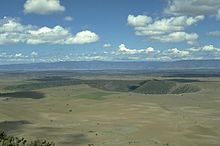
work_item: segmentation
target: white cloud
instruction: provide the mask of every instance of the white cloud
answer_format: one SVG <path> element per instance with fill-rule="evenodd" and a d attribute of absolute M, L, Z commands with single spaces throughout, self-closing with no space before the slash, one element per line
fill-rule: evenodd
<path fill-rule="evenodd" d="M 198 38 L 198 35 L 196 33 L 192 33 L 190 34 L 183 32 L 174 32 L 167 35 L 155 36 L 153 36 L 151 38 L 152 40 L 156 40 L 162 42 L 181 42 L 185 41 L 189 44 L 195 44 Z"/>
<path fill-rule="evenodd" d="M 127 19 L 129 25 L 136 26 L 143 26 L 151 22 L 152 20 L 152 18 L 144 15 L 139 15 L 135 16 L 133 15 L 129 15 Z"/>
<path fill-rule="evenodd" d="M 27 0 L 24 5 L 24 12 L 26 13 L 30 13 L 41 14 L 41 15 L 54 13 L 61 12 L 65 11 L 65 7 L 60 4 L 60 0 Z"/>
<path fill-rule="evenodd" d="M 78 32 L 76 35 L 69 38 L 68 39 L 66 42 L 68 44 L 83 44 L 96 42 L 100 39 L 98 35 L 95 33 L 88 30 L 86 30 L 84 31 Z"/>
<path fill-rule="evenodd" d="M 10 53 L 3 52 L 1 53 L 0 54 L 0 58 L 1 64 L 9 64 L 7 63 L 11 64 L 14 63 L 12 64 L 22 63 L 26 63 L 31 62 L 31 60 L 30 56 L 27 55 L 20 52 L 18 52 L 14 54 Z"/>
<path fill-rule="evenodd" d="M 194 33 L 188 33 L 184 32 L 185 28 L 192 25 L 198 23 L 196 22 L 200 21 L 204 19 L 204 16 L 202 15 L 194 17 L 180 16 L 167 18 L 152 20 L 147 23 L 143 23 L 143 25 L 139 25 L 138 23 L 134 23 L 128 22 L 130 25 L 134 27 L 135 33 L 137 35 L 141 36 L 145 36 L 149 38 L 150 39 L 163 42 L 180 42 L 185 41 L 191 44 L 193 42 L 196 42 L 196 40 L 198 37 L 198 35 Z M 132 15 L 132 16 L 134 20 L 139 18 L 135 18 L 140 16 L 136 16 L 136 17 Z M 188 39 L 193 38 L 193 40 L 191 41 Z M 167 38 L 169 37 L 172 37 L 172 39 Z M 128 18 L 131 17 L 129 14 Z"/>
<path fill-rule="evenodd" d="M 111 44 L 107 43 L 108 44 L 104 44 L 103 47 L 104 48 L 110 48 L 111 46 Z"/>
<path fill-rule="evenodd" d="M 203 45 L 205 46 L 195 47 L 187 48 L 183 49 L 173 48 L 166 50 L 165 50 L 159 54 L 158 53 L 158 57 L 162 58 L 167 57 L 171 59 L 171 60 L 174 59 L 212 59 L 219 58 L 220 56 L 220 48 L 215 47 L 212 45 Z"/>
<path fill-rule="evenodd" d="M 204 45 L 206 46 L 197 47 L 193 47 L 188 49 L 189 51 L 196 52 L 202 52 L 200 51 L 205 52 L 220 52 L 220 48 L 217 48 L 212 45 Z"/>
<path fill-rule="evenodd" d="M 13 18 L 9 18 L 5 17 L 2 19 L 0 19 L 0 44 L 14 43 L 23 42 L 24 40 L 24 38 L 26 34 L 24 34 L 25 31 L 30 29 L 33 27 L 29 25 L 25 26 L 24 26 L 17 22 L 20 20 Z"/>
<path fill-rule="evenodd" d="M 36 58 L 37 57 L 33 58 L 30 53 L 30 55 L 23 54 L 22 52 L 12 53 L 2 52 L 4 53 L 0 53 L 0 59 L 1 63 L 0 64 L 12 64 L 25 63 L 29 63 L 36 59 Z"/>
<path fill-rule="evenodd" d="M 166 61 L 186 59 L 219 59 L 220 57 L 220 48 L 216 47 L 212 45 L 206 45 L 198 47 L 186 48 L 170 48 L 163 50 L 154 49 L 153 47 L 147 47 L 149 48 L 139 50 L 135 49 L 131 49 L 127 48 L 124 44 L 121 44 L 118 49 L 118 51 L 106 52 L 97 52 L 85 53 L 77 54 L 73 53 L 65 54 L 60 54 L 58 55 L 53 53 L 49 56 L 39 56 L 37 52 L 34 51 L 27 55 L 20 52 L 18 52 L 14 54 L 9 54 L 5 52 L 0 53 L 0 61 L 4 62 L 5 63 L 17 63 L 38 62 L 47 62 L 68 61 L 90 60 L 101 60 L 110 61 L 115 60 L 113 61 L 119 60 L 117 61 L 126 60 L 146 60 L 157 61 L 161 60 Z M 119 51 L 120 48 L 122 52 Z"/>
<path fill-rule="evenodd" d="M 15 56 L 15 58 L 23 58 L 25 56 L 21 53 L 16 53 Z"/>
<path fill-rule="evenodd" d="M 25 31 L 23 30 L 27 28 L 25 28 L 19 23 L 17 23 L 19 20 L 15 18 L 10 18 L 4 17 L 4 18 L 0 20 L 0 27 L 1 25 L 0 30 L 0 32 L 20 32 Z"/>
<path fill-rule="evenodd" d="M 68 38 L 70 34 L 69 31 L 60 26 L 56 26 L 53 28 L 44 27 L 34 30 L 29 30 L 28 33 L 29 34 L 27 38 L 27 44 L 43 44 L 47 43 L 56 44 L 65 44 L 66 40 L 66 38 Z"/>
<path fill-rule="evenodd" d="M 147 53 L 152 53 L 156 50 L 154 48 L 150 47 L 149 46 L 146 50 Z"/>
<path fill-rule="evenodd" d="M 168 1 L 168 5 L 167 8 L 163 11 L 167 14 L 176 15 L 188 15 L 192 16 L 203 15 L 207 15 L 219 17 L 218 12 L 220 9 L 220 1 L 218 0 L 170 0 Z"/>
<path fill-rule="evenodd" d="M 118 48 L 118 51 L 123 54 L 131 54 L 142 53 L 143 51 L 143 50 L 129 49 L 123 44 L 120 44 Z"/>
<path fill-rule="evenodd" d="M 79 32 L 74 35 L 69 31 L 71 30 L 66 29 L 61 26 L 58 25 L 54 27 L 50 28 L 45 26 L 45 27 L 38 28 L 38 27 L 30 25 L 22 25 L 17 19 L 9 18 L 5 18 L 1 20 L 0 21 L 0 44 L 21 43 L 34 44 L 32 45 L 39 44 L 60 44 L 60 45 L 64 44 L 68 45 L 75 44 L 83 44 L 95 42 L 99 40 L 99 36 L 95 33 L 88 30 L 83 31 Z"/>
<path fill-rule="evenodd" d="M 212 45 L 207 45 L 203 47 L 202 46 L 202 51 L 220 51 L 220 49 L 218 48 L 216 48 Z"/>
<path fill-rule="evenodd" d="M 157 19 L 151 23 L 146 24 L 141 26 L 133 24 L 130 26 L 133 26 L 138 33 L 145 35 L 163 34 L 176 31 L 180 31 L 185 29 L 185 27 L 190 26 L 198 22 L 199 21 L 204 19 L 204 16 L 200 15 L 202 16 L 191 17 L 181 16 L 166 18 L 165 18 L 158 20 Z"/>
<path fill-rule="evenodd" d="M 31 53 L 31 57 L 34 58 L 38 57 L 38 53 L 34 51 Z"/>
<path fill-rule="evenodd" d="M 126 54 L 133 54 L 148 53 L 152 53 L 156 50 L 153 49 L 155 48 L 149 47 L 145 49 L 138 49 L 140 50 L 136 49 L 131 49 L 127 48 L 124 44 L 120 44 L 118 48 L 119 53 Z"/>
<path fill-rule="evenodd" d="M 211 31 L 213 32 L 208 32 L 207 35 L 212 36 L 220 36 L 220 31 Z"/>
<path fill-rule="evenodd" d="M 69 16 L 65 16 L 64 19 L 66 21 L 73 21 L 75 19 L 73 17 Z"/>
<path fill-rule="evenodd" d="M 173 49 L 168 49 L 167 54 L 168 54 L 172 57 L 179 57 L 183 58 L 189 56 L 190 54 L 190 52 L 189 51 L 181 50 L 180 50 L 176 48 L 171 48 Z"/>

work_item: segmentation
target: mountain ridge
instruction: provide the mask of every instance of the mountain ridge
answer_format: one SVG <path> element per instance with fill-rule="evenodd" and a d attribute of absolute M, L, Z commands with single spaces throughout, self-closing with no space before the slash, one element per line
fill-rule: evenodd
<path fill-rule="evenodd" d="M 39 70 L 151 70 L 172 69 L 220 69 L 220 60 L 177 60 L 175 61 L 70 61 L 60 62 L 46 63 L 42 63 L 18 64 L 14 64 L 0 65 L 0 71 L 9 70 Z"/>

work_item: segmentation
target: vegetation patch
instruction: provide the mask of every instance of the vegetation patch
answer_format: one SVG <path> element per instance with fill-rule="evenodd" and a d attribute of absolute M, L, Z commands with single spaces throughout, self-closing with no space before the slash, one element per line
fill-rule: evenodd
<path fill-rule="evenodd" d="M 191 84 L 183 84 L 185 85 L 180 85 L 176 87 L 176 88 L 171 91 L 171 94 L 175 94 L 190 93 L 197 92 L 201 90 L 199 87 Z"/>
<path fill-rule="evenodd" d="M 177 85 L 176 84 L 176 83 L 172 81 L 160 80 L 150 80 L 152 81 L 148 81 L 141 86 L 135 89 L 134 92 L 142 93 L 147 94 L 168 94 L 171 88 L 172 88 Z"/>
<path fill-rule="evenodd" d="M 44 94 L 39 92 L 33 91 L 20 91 L 16 92 L 2 93 L 0 93 L 0 98 L 3 97 L 18 98 L 24 98 L 39 99 L 44 98 Z"/>
<path fill-rule="evenodd" d="M 87 82 L 88 84 L 89 85 L 93 87 L 106 90 L 111 91 L 118 91 L 122 92 L 131 91 L 131 88 L 135 86 L 140 86 L 140 81 L 136 81 L 122 80 L 95 80 Z"/>
<path fill-rule="evenodd" d="M 180 79 L 182 78 L 178 79 L 179 78 L 175 79 L 168 79 L 168 81 L 172 81 L 180 83 L 189 83 L 198 82 L 202 82 L 200 80 L 194 79 Z"/>
<path fill-rule="evenodd" d="M 9 86 L 4 89 L 6 90 L 14 90 L 25 91 L 34 90 L 48 88 L 53 87 L 66 86 L 73 85 L 77 85 L 83 83 L 82 80 L 75 79 L 71 79 L 69 80 L 57 80 L 51 81 L 53 80 L 47 81 L 42 81 L 30 83 L 17 85 L 13 86 Z"/>
<path fill-rule="evenodd" d="M 53 81 L 51 82 L 58 81 L 66 81 L 71 79 L 64 76 L 47 76 L 45 77 L 33 79 L 29 80 L 31 81 L 35 81 L 46 82 L 50 82 Z"/>
<path fill-rule="evenodd" d="M 197 82 L 197 80 L 185 79 L 173 79 L 163 80 L 159 80 L 153 79 L 155 80 L 143 80 L 145 81 L 137 80 L 132 81 L 128 80 L 99 80 L 87 82 L 89 83 L 87 84 L 93 87 L 109 91 L 129 92 L 133 92 L 145 94 L 176 94 L 189 93 L 196 92 L 201 90 L 200 88 L 194 85 L 193 85 L 189 83 L 196 82 Z"/>
<path fill-rule="evenodd" d="M 199 82 L 199 80 L 187 79 L 175 79 L 155 80 L 157 79 L 149 80 L 83 80 L 71 78 L 68 78 L 60 76 L 53 76 L 51 77 L 46 77 L 37 79 L 33 79 L 34 82 L 23 84 L 13 86 L 9 86 L 5 88 L 6 90 L 27 91 L 40 89 L 53 87 L 66 86 L 77 85 L 82 84 L 86 84 L 92 87 L 109 91 L 128 92 L 135 92 L 145 94 L 176 94 L 197 92 L 201 89 L 197 86 L 190 84 L 194 82 Z M 96 95 L 94 94 L 86 96 L 83 95 L 80 97 L 85 98 L 91 98 L 95 97 L 97 99 L 101 97 L 103 97 L 98 94 Z M 17 93 L 13 96 L 16 96 L 16 94 L 23 94 L 18 92 L 15 92 Z"/>
<path fill-rule="evenodd" d="M 0 146 L 54 146 L 56 145 L 52 142 L 48 142 L 45 140 L 36 140 L 28 142 L 29 141 L 24 138 L 20 138 L 12 136 L 8 136 L 5 132 L 0 132 Z"/>
<path fill-rule="evenodd" d="M 26 124 L 31 124 L 31 123 L 27 121 L 22 120 L 20 121 L 6 121 L 0 122 L 0 131 L 5 131 L 9 132 L 9 131 L 18 129 L 22 126 Z"/>

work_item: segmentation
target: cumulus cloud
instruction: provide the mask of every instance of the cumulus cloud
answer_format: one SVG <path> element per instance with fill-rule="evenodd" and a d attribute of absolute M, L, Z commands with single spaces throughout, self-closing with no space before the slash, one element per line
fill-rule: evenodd
<path fill-rule="evenodd" d="M 170 60 L 175 59 L 210 59 L 219 58 L 220 56 L 220 48 L 215 47 L 212 45 L 205 45 L 203 46 L 187 48 L 180 48 L 182 49 L 177 48 L 173 48 L 162 51 L 157 57 Z"/>
<path fill-rule="evenodd" d="M 128 21 L 127 19 L 129 25 L 136 26 L 143 26 L 151 22 L 152 20 L 152 18 L 144 15 L 139 15 L 135 16 L 133 15 L 129 15 L 128 17 Z"/>
<path fill-rule="evenodd" d="M 166 9 L 163 11 L 167 14 L 176 15 L 191 15 L 189 16 L 205 15 L 216 16 L 218 19 L 219 15 L 220 5 L 220 1 L 218 0 L 168 0 L 168 5 Z"/>
<path fill-rule="evenodd" d="M 110 48 L 111 46 L 111 44 L 107 43 L 108 44 L 104 44 L 103 47 L 104 48 Z"/>
<path fill-rule="evenodd" d="M 144 51 L 142 50 L 130 49 L 125 46 L 124 44 L 120 44 L 118 48 L 118 50 L 120 53 L 127 54 L 132 54 L 141 53 Z"/>
<path fill-rule="evenodd" d="M 99 40 L 99 36 L 95 33 L 88 30 L 83 31 L 79 32 L 76 34 L 76 35 L 69 38 L 68 37 L 67 44 L 84 44 L 88 43 L 97 42 Z"/>
<path fill-rule="evenodd" d="M 129 25 L 133 27 L 134 27 L 135 33 L 136 35 L 141 36 L 145 36 L 152 40 L 154 40 L 162 42 L 180 42 L 185 41 L 190 44 L 192 44 L 192 42 L 196 42 L 198 35 L 195 33 L 188 33 L 184 32 L 185 28 L 192 25 L 198 23 L 196 22 L 200 21 L 204 19 L 204 16 L 202 15 L 194 17 L 181 16 L 166 18 L 153 20 L 152 17 L 150 20 L 152 21 L 147 21 L 147 23 L 141 23 L 141 25 L 135 21 L 134 20 L 139 19 L 140 19 L 140 15 L 137 16 L 129 15 L 127 20 Z M 148 18 L 151 18 L 147 16 L 145 16 Z M 191 39 L 192 39 L 192 41 L 188 40 Z M 141 16 L 144 17 L 144 15 Z M 134 19 L 133 22 L 132 19 Z M 170 37 L 172 38 L 167 38 Z"/>
<path fill-rule="evenodd" d="M 42 44 L 46 43 L 59 44 L 64 44 L 66 40 L 64 39 L 67 38 L 68 38 L 70 34 L 69 35 L 69 31 L 60 26 L 55 26 L 54 28 L 44 27 L 37 29 L 33 30 L 29 30 L 27 33 L 30 35 L 27 38 L 27 44 Z"/>
<path fill-rule="evenodd" d="M 193 47 L 188 49 L 189 51 L 196 52 L 202 52 L 200 51 L 205 52 L 220 52 L 220 48 L 215 47 L 212 45 L 204 45 L 206 46 L 197 47 Z"/>
<path fill-rule="evenodd" d="M 129 22 L 130 20 L 128 18 L 128 24 L 129 24 L 135 28 L 137 34 L 142 35 L 150 35 L 159 34 L 163 34 L 176 31 L 180 31 L 185 29 L 185 27 L 190 26 L 198 22 L 199 21 L 204 19 L 204 16 L 201 15 L 201 16 L 192 17 L 182 16 L 173 17 L 160 19 L 158 20 L 152 21 L 152 23 L 147 23 L 149 24 L 143 25 L 141 26 L 135 23 L 131 23 Z M 135 18 L 140 16 L 133 16 Z"/>
<path fill-rule="evenodd" d="M 127 48 L 124 44 L 121 44 L 118 49 L 119 54 L 116 53 L 116 55 L 126 55 L 123 57 L 130 58 L 137 58 L 137 60 L 140 59 L 155 60 L 172 60 L 191 59 L 208 59 L 219 58 L 220 56 L 220 48 L 215 47 L 212 45 L 206 45 L 198 47 L 184 48 L 169 48 L 164 50 L 160 50 L 149 47 L 145 49 L 141 49 L 139 50 L 135 49 L 131 49 Z"/>
<path fill-rule="evenodd" d="M 17 22 L 20 20 L 13 18 L 9 18 L 5 17 L 2 19 L 0 19 L 0 44 L 15 43 L 21 42 L 25 41 L 23 39 L 25 36 L 24 32 L 27 30 L 31 29 L 33 27 L 28 25 L 26 26 L 24 26 Z"/>
<path fill-rule="evenodd" d="M 118 51 L 123 54 L 134 54 L 147 53 L 151 53 L 155 51 L 154 48 L 150 47 L 149 47 L 145 49 L 138 49 L 140 50 L 136 49 L 130 49 L 125 46 L 125 44 L 120 44 L 118 48 Z"/>
<path fill-rule="evenodd" d="M 190 52 L 189 51 L 181 50 L 180 50 L 176 48 L 171 48 L 173 49 L 168 49 L 167 53 L 171 56 L 174 57 L 182 57 L 180 58 L 186 57 L 190 55 Z"/>
<path fill-rule="evenodd" d="M 156 40 L 162 42 L 181 42 L 185 41 L 189 44 L 195 44 L 199 36 L 195 33 L 192 33 L 188 34 L 190 33 L 180 32 L 174 32 L 167 35 L 155 36 L 153 36 L 151 38 L 152 40 Z"/>
<path fill-rule="evenodd" d="M 156 50 L 154 48 L 150 47 L 148 47 L 148 49 L 147 47 L 145 51 L 148 53 L 152 53 Z"/>
<path fill-rule="evenodd" d="M 24 5 L 24 12 L 26 13 L 30 13 L 41 14 L 41 15 L 54 13 L 61 12 L 65 11 L 65 7 L 60 4 L 60 0 L 27 0 Z"/>
<path fill-rule="evenodd" d="M 88 53 L 74 54 L 76 53 L 62 54 L 58 55 L 55 53 L 53 53 L 49 56 L 39 56 L 39 54 L 38 53 L 34 51 L 27 55 L 28 54 L 23 54 L 22 52 L 12 53 L 9 54 L 5 52 L 0 53 L 0 60 L 5 63 L 6 62 L 14 63 L 31 62 L 47 62 L 68 61 L 91 60 L 103 60 L 107 61 L 118 60 L 118 61 L 125 60 L 146 60 L 157 61 L 161 60 L 166 61 L 186 59 L 219 59 L 220 57 L 220 48 L 216 47 L 212 45 L 206 45 L 198 47 L 186 48 L 169 48 L 161 50 L 155 49 L 152 47 L 148 47 L 145 49 L 131 49 L 127 48 L 124 44 L 120 44 L 118 49 L 117 51 L 107 52 L 94 52 Z M 122 52 L 119 51 L 120 48 Z"/>
<path fill-rule="evenodd" d="M 71 16 L 65 16 L 64 19 L 66 21 L 73 21 L 75 19 Z"/>
<path fill-rule="evenodd" d="M 29 25 L 22 25 L 17 19 L 9 18 L 5 18 L 1 20 L 0 21 L 0 44 L 21 43 L 25 43 L 34 45 L 37 44 L 60 44 L 60 45 L 64 44 L 68 45 L 75 44 L 83 44 L 95 42 L 99 40 L 99 36 L 95 33 L 88 30 L 83 31 L 79 32 L 74 35 L 69 31 L 71 30 L 66 29 L 61 26 L 57 25 L 57 26 L 51 28 L 49 27 L 43 27 L 39 28 L 35 26 Z"/>

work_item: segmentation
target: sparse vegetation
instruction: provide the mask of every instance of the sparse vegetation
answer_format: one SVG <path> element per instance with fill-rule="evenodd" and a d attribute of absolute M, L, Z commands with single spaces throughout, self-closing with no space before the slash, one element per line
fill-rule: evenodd
<path fill-rule="evenodd" d="M 134 90 L 134 92 L 142 93 L 147 94 L 167 94 L 169 93 L 171 88 L 177 85 L 176 84 L 176 83 L 172 81 L 154 80 L 150 80 L 152 81 L 148 81 L 141 86 Z"/>
<path fill-rule="evenodd" d="M 197 92 L 201 90 L 199 87 L 191 84 L 185 84 L 183 85 L 178 86 L 172 91 L 171 92 L 172 94 L 176 94 L 189 93 Z"/>
<path fill-rule="evenodd" d="M 9 86 L 4 89 L 6 90 L 27 91 L 40 89 L 53 87 L 66 86 L 84 84 L 86 84 L 92 87 L 110 91 L 128 92 L 134 92 L 146 94 L 174 94 L 189 93 L 196 92 L 200 90 L 200 88 L 195 86 L 191 86 L 192 81 L 193 82 L 197 82 L 200 80 L 184 79 L 179 79 L 157 80 L 156 79 L 150 80 L 83 80 L 71 78 L 53 77 L 44 77 L 46 78 L 33 79 L 34 82 L 12 86 Z M 19 95 L 23 92 L 14 92 Z"/>
<path fill-rule="evenodd" d="M 0 146 L 54 146 L 56 145 L 52 142 L 48 142 L 45 140 L 36 140 L 28 142 L 29 141 L 24 138 L 20 138 L 12 136 L 8 136 L 5 132 L 0 132 Z"/>
<path fill-rule="evenodd" d="M 0 130 L 7 132 L 6 138 L 1 139 L 0 146 L 54 146 L 54 143 L 59 146 L 78 146 L 99 145 L 103 146 L 126 145 L 172 146 L 177 145 L 182 146 L 195 144 L 196 145 L 209 145 L 214 143 L 219 145 L 219 135 L 218 131 L 219 123 L 213 121 L 218 121 L 220 108 L 219 103 L 220 83 L 219 78 L 181 78 L 173 77 L 165 78 L 160 76 L 149 77 L 146 75 L 133 74 L 135 75 L 100 75 L 82 76 L 71 73 L 65 74 L 56 72 L 49 74 L 32 72 L 25 76 L 14 74 L 10 78 L 6 78 L 5 75 L 0 75 L 1 79 L 0 86 Z M 35 93 L 42 93 L 43 99 L 37 98 Z M 197 92 L 192 94 L 184 94 L 190 92 Z M 46 139 L 46 141 L 37 139 Z M 192 138 L 195 138 L 192 143 Z"/>
<path fill-rule="evenodd" d="M 91 81 L 87 82 L 90 86 L 101 89 L 111 91 L 128 92 L 133 92 L 145 94 L 176 94 L 189 93 L 196 92 L 200 90 L 200 88 L 194 85 L 191 85 L 191 81 L 194 82 L 198 80 L 179 79 L 167 80 L 158 80 L 154 79 L 152 80 L 142 80 L 144 81 L 138 80 L 131 80 L 133 81 L 127 80 L 101 80 Z M 175 92 L 174 90 L 175 88 Z"/>
<path fill-rule="evenodd" d="M 39 92 L 33 91 L 17 91 L 19 92 L 14 92 L 0 93 L 0 98 L 3 97 L 20 98 L 26 98 L 39 99 L 44 97 L 44 94 Z"/>
<path fill-rule="evenodd" d="M 53 81 L 46 81 L 49 79 L 42 80 L 44 79 L 39 79 L 38 82 L 33 82 L 24 84 L 16 85 L 9 86 L 4 89 L 6 90 L 10 90 L 27 91 L 40 89 L 54 87 L 65 86 L 81 84 L 83 83 L 82 80 L 75 79 L 71 79 L 67 80 L 68 79 L 62 80 L 60 80 L 60 78 L 57 80 L 54 79 Z"/>

